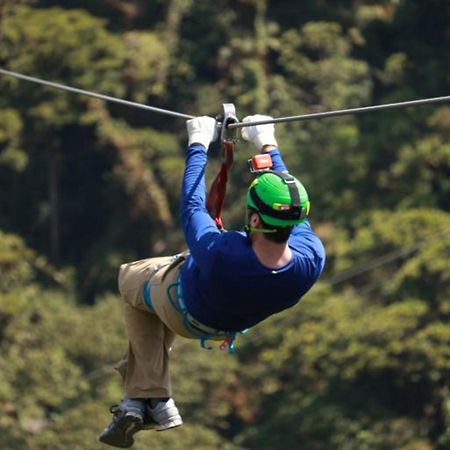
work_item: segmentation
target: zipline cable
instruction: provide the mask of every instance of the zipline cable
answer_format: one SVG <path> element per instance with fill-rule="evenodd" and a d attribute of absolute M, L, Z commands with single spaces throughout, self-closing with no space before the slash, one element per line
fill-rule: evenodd
<path fill-rule="evenodd" d="M 266 120 L 247 122 L 241 122 L 227 125 L 229 129 L 241 128 L 249 126 L 278 123 L 282 123 L 296 121 L 326 118 L 352 114 L 354 115 L 377 111 L 394 109 L 415 106 L 439 103 L 450 102 L 450 96 L 443 96 L 441 97 L 429 98 L 402 102 L 362 107 L 349 109 L 330 111 L 300 115 L 277 118 Z"/>
<path fill-rule="evenodd" d="M 395 103 L 376 105 L 347 109 L 306 114 L 294 116 L 290 116 L 259 121 L 230 123 L 226 128 L 235 129 L 250 126 L 277 123 L 284 123 L 288 122 L 326 118 L 352 114 L 355 115 L 364 113 L 408 107 L 450 102 L 450 96 L 436 97 Z M 67 91 L 129 106 L 152 111 L 158 113 L 191 120 L 194 116 L 142 104 L 92 92 L 49 81 L 0 68 L 0 74 L 58 89 Z"/>
<path fill-rule="evenodd" d="M 62 84 L 48 81 L 38 78 L 25 75 L 15 72 L 3 69 L 0 68 L 0 74 L 19 79 L 35 83 L 54 88 L 74 93 L 121 104 L 124 105 L 152 111 L 158 113 L 186 119 L 192 119 L 194 116 L 189 115 L 151 106 L 146 105 L 139 103 L 125 100 L 85 90 L 72 87 Z"/>

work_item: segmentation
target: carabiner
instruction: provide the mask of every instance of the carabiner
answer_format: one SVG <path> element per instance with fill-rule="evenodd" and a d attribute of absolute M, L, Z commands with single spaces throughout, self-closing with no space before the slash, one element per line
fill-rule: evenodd
<path fill-rule="evenodd" d="M 226 103 L 222 105 L 223 107 L 223 115 L 220 115 L 217 120 L 218 120 L 220 129 L 220 139 L 222 143 L 227 141 L 231 141 L 236 142 L 239 137 L 239 132 L 237 128 L 230 130 L 228 129 L 228 125 L 232 123 L 238 123 L 239 121 L 237 117 L 234 104 L 230 103 Z"/>

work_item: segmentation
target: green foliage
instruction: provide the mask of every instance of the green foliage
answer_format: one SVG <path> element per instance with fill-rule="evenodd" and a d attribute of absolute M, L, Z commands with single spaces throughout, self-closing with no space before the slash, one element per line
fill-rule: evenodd
<path fill-rule="evenodd" d="M 31 261 L 35 256 L 32 250 L 26 247 L 23 241 L 19 236 L 7 234 L 0 230 L 0 292 L 7 292 L 10 290 L 30 283 L 33 276 Z"/>
<path fill-rule="evenodd" d="M 20 133 L 22 130 L 22 123 L 19 115 L 14 109 L 5 109 L 0 111 L 0 164 L 8 166 L 14 170 L 19 171 L 24 169 L 28 161 L 26 153 L 20 149 Z"/>
<path fill-rule="evenodd" d="M 295 86 L 310 86 L 303 93 L 304 102 L 308 104 L 325 104 L 329 110 L 345 107 L 355 107 L 361 105 L 361 101 L 366 99 L 371 86 L 366 63 L 352 58 L 350 53 L 352 44 L 348 37 L 343 35 L 341 27 L 336 23 L 306 23 L 300 32 L 292 30 L 286 31 L 282 36 L 280 42 L 280 62 L 292 81 L 296 81 Z"/>
<path fill-rule="evenodd" d="M 450 107 L 437 108 L 427 121 L 430 128 L 429 132 L 415 142 L 401 147 L 398 160 L 389 168 L 389 172 L 385 175 L 386 183 L 392 183 L 398 190 L 397 195 L 406 197 L 401 202 L 402 206 L 409 207 L 416 205 L 424 205 L 449 209 L 450 187 L 448 172 L 450 165 Z M 411 187 L 411 180 L 414 181 Z"/>
<path fill-rule="evenodd" d="M 36 76 L 57 81 L 64 79 L 68 83 L 83 89 L 88 89 L 94 86 L 101 92 L 121 95 L 125 92 L 119 82 L 121 61 L 120 56 L 121 48 L 118 38 L 107 33 L 103 26 L 103 22 L 81 11 L 66 11 L 61 9 L 43 10 L 17 7 L 13 14 L 5 18 L 3 43 L 0 57 L 4 60 L 10 61 L 9 68 L 24 73 L 32 73 Z M 28 106 L 28 114 L 40 123 L 49 123 L 59 126 L 77 121 L 80 102 L 85 102 L 85 98 L 63 94 L 55 90 L 35 89 L 33 85 L 28 85 L 25 92 L 18 96 L 17 101 L 25 100 L 24 106 Z M 9 81 L 8 85 L 17 86 L 17 81 Z M 4 78 L 1 85 L 5 86 Z"/>
<path fill-rule="evenodd" d="M 446 256 L 450 252 L 449 244 L 450 222 L 448 214 L 430 209 L 413 209 L 394 213 L 386 210 L 372 212 L 366 226 L 361 221 L 352 240 L 341 247 L 337 256 L 337 270 L 345 270 L 349 265 L 370 269 L 367 274 L 363 272 L 358 281 L 352 280 L 353 286 L 366 285 L 373 296 L 384 302 L 396 301 L 418 295 L 428 300 L 436 311 L 448 309 L 450 270 Z"/>

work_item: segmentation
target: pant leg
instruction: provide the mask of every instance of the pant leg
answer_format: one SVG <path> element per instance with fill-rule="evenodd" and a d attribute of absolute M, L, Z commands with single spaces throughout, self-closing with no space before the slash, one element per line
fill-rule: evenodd
<path fill-rule="evenodd" d="M 132 398 L 171 397 L 171 389 L 169 371 L 169 354 L 176 334 L 162 322 L 157 315 L 148 311 L 143 298 L 142 289 L 144 282 L 151 280 L 159 264 L 165 264 L 170 261 L 170 257 L 165 258 L 152 258 L 122 265 L 119 274 L 119 288 L 123 301 L 124 316 L 129 340 L 128 349 L 125 357 L 116 367 L 123 379 L 127 396 Z"/>
<path fill-rule="evenodd" d="M 126 368 L 124 372 L 124 383 L 127 396 L 131 398 L 168 397 L 172 396 L 169 371 L 169 354 L 176 335 L 165 326 L 155 314 L 145 312 L 135 308 L 124 302 L 124 315 L 127 328 L 129 341 L 126 360 Z"/>

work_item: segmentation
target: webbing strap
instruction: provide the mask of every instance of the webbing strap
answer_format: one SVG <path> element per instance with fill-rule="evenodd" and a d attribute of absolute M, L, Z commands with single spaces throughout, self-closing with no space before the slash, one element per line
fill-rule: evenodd
<path fill-rule="evenodd" d="M 299 191 L 297 187 L 295 182 L 295 178 L 291 175 L 287 173 L 278 171 L 273 171 L 280 177 L 281 177 L 288 187 L 290 195 L 292 202 L 292 208 L 297 210 L 301 207 L 300 200 Z"/>
<path fill-rule="evenodd" d="M 206 202 L 206 208 L 220 230 L 224 229 L 221 217 L 226 191 L 228 179 L 228 172 L 233 163 L 234 157 L 234 140 L 225 140 L 222 144 L 222 162 L 218 173 L 216 177 L 212 182 Z"/>
<path fill-rule="evenodd" d="M 234 342 L 238 333 L 244 334 L 248 332 L 248 328 L 239 332 L 231 331 L 222 331 L 211 329 L 211 332 L 203 331 L 193 324 L 200 326 L 205 326 L 199 323 L 189 314 L 183 299 L 183 291 L 181 281 L 181 276 L 179 273 L 175 282 L 168 286 L 166 292 L 168 301 L 174 309 L 182 315 L 183 323 L 185 330 L 200 340 L 200 346 L 205 349 L 212 350 L 211 346 L 207 345 L 207 341 L 213 338 L 221 337 L 225 338 L 219 348 L 222 351 L 228 348 L 228 352 L 232 355 L 235 351 Z M 171 289 L 175 287 L 176 293 L 175 298 L 172 295 Z"/>

